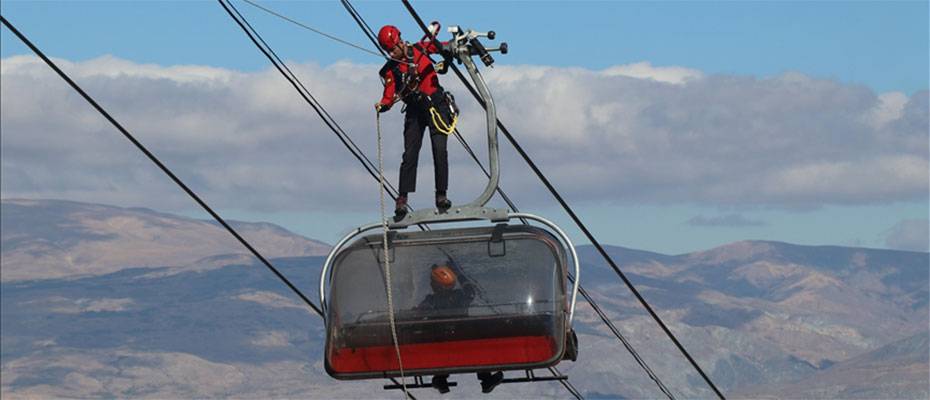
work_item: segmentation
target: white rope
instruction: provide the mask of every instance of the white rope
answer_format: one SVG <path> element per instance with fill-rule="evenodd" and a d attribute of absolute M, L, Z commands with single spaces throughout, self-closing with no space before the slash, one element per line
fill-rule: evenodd
<path fill-rule="evenodd" d="M 394 345 L 398 362 L 402 387 L 404 392 L 405 398 L 409 397 L 407 390 L 403 365 L 396 328 L 391 283 L 391 278 L 388 243 L 388 225 L 385 213 L 385 187 L 386 185 L 383 171 L 382 138 L 380 126 L 380 112 L 376 110 L 377 140 L 379 172 L 379 178 L 380 182 L 379 189 L 380 209 L 382 224 L 383 256 L 385 268 L 385 275 L 387 294 L 389 322 Z"/>

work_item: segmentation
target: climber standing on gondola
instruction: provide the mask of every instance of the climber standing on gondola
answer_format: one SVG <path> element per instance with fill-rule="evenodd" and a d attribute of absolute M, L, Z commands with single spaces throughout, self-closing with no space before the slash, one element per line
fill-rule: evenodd
<path fill-rule="evenodd" d="M 408 194 L 416 190 L 416 178 L 419 154 L 425 128 L 429 127 L 435 175 L 435 205 L 442 212 L 452 207 L 447 195 L 448 183 L 448 166 L 447 143 L 448 135 L 453 132 L 457 113 L 452 96 L 440 86 L 437 72 L 428 54 L 442 53 L 447 59 L 449 55 L 444 49 L 448 44 L 443 42 L 439 48 L 430 37 L 413 45 L 402 40 L 400 31 L 394 26 L 388 24 L 380 29 L 378 39 L 380 46 L 389 53 L 389 59 L 379 73 L 384 83 L 383 97 L 375 105 L 377 112 L 386 112 L 398 101 L 404 102 L 404 150 L 399 177 L 399 195 L 396 201 L 395 220 L 399 221 L 406 215 Z M 438 30 L 438 23 L 433 22 L 433 34 Z"/>

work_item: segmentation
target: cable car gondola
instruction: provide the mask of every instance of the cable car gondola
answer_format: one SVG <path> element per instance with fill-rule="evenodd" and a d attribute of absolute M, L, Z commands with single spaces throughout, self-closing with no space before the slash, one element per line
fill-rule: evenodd
<path fill-rule="evenodd" d="M 434 387 L 443 392 L 449 388 L 444 376 L 455 373 L 488 373 L 511 370 L 527 370 L 525 378 L 502 379 L 501 373 L 494 385 L 482 386 L 487 393 L 497 383 L 561 379 L 565 376 L 536 377 L 531 370 L 554 366 L 564 359 L 574 360 L 577 355 L 577 340 L 571 325 L 578 288 L 579 259 L 569 238 L 557 225 L 539 216 L 484 207 L 497 188 L 499 176 L 495 106 L 489 92 L 471 57 L 477 55 L 489 67 L 494 59 L 478 41 L 478 37 L 493 37 L 493 32 L 482 33 L 452 28 L 451 51 L 464 64 L 486 103 L 491 177 L 483 193 L 474 202 L 442 212 L 434 209 L 409 213 L 401 221 L 384 221 L 360 227 L 335 244 L 320 273 L 320 298 L 326 322 L 325 369 L 335 379 L 363 379 L 412 376 L 415 384 L 391 385 L 385 388 Z M 404 231 L 411 226 L 428 227 L 466 221 L 491 222 L 486 226 Z M 575 278 L 571 291 L 567 290 L 570 264 Z M 423 383 L 422 376 L 443 376 L 429 384 Z M 509 223 L 514 219 L 533 221 L 538 225 Z M 387 233 L 360 235 L 387 226 Z"/>

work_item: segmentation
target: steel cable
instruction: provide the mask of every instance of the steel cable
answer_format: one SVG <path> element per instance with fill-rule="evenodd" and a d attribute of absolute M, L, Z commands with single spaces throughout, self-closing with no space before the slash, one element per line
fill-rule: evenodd
<path fill-rule="evenodd" d="M 315 100 L 303 84 L 295 76 L 287 75 L 290 70 L 282 62 L 280 66 L 277 61 L 279 59 L 270 47 L 266 50 L 260 43 L 267 44 L 259 35 L 231 3 L 227 4 L 222 0 L 218 0 L 219 3 L 230 16 L 240 27 L 250 39 L 279 71 L 292 85 L 310 106 L 314 109 L 324 122 L 340 139 L 346 147 L 363 165 L 369 173 L 375 179 L 379 178 L 370 168 L 371 161 L 359 150 L 354 145 L 350 138 L 340 135 L 341 128 L 338 130 L 327 118 L 329 115 L 321 105 L 315 103 Z M 315 311 L 323 318 L 322 312 L 316 305 L 312 305 Z M 414 396 L 410 393 L 406 393 L 408 398 L 412 400 L 416 400 Z M 393 378 L 389 378 L 394 384 L 400 384 Z M 306 298 L 301 293 L 301 298 Z M 307 92 L 302 91 L 301 88 Z"/>
<path fill-rule="evenodd" d="M 360 160 L 364 165 L 367 161 L 367 166 L 370 166 L 371 162 L 367 158 L 357 147 L 351 140 L 348 136 L 328 113 L 310 93 L 296 77 L 290 69 L 280 59 L 260 36 L 249 24 L 249 28 L 254 32 L 258 39 L 264 46 L 268 48 L 268 51 L 273 55 L 268 58 L 273 57 L 281 64 L 281 68 L 282 68 L 288 72 L 281 71 L 286 77 L 291 76 L 287 79 L 291 80 L 292 79 L 296 80 L 298 86 L 308 93 L 306 94 L 316 103 L 316 107 L 314 104 L 310 104 L 316 109 L 317 105 L 320 109 L 316 111 L 319 113 L 321 112 L 326 116 L 320 115 L 329 126 L 327 119 L 328 117 L 345 138 L 343 140 L 347 147 L 350 145 L 348 143 L 355 147 L 355 151 L 350 150 L 354 155 L 356 150 L 359 154 L 355 157 L 361 157 L 364 161 Z M 376 47 L 380 49 L 377 45 L 370 32 L 371 30 L 358 13 L 351 4 L 346 1 L 343 1 L 343 4 L 366 34 L 373 43 L 375 43 Z M 488 173 L 484 167 L 478 159 L 474 152 L 457 131 L 456 132 L 456 136 L 457 138 L 466 150 L 478 164 L 481 168 L 483 172 L 487 175 Z M 316 32 L 320 33 L 315 30 L 298 23 L 282 15 L 278 14 L 263 7 L 257 5 L 251 2 L 252 1 L 245 0 L 250 4 L 280 17 L 287 20 L 298 24 Z M 498 191 L 502 196 L 507 203 L 515 210 L 517 210 L 515 206 L 506 194 L 499 188 L 497 188 Z M 248 25 L 248 23 L 238 12 L 236 9 L 236 13 L 242 18 L 244 23 Z M 638 360 L 642 360 L 638 356 L 638 354 L 634 355 Z M 231 4 L 230 5 L 235 11 L 235 7 Z M 596 303 L 591 306 L 596 307 Z M 591 302 L 588 296 L 589 303 Z M 354 45 L 353 45 L 353 47 L 359 47 Z M 343 138 L 341 135 L 340 137 L 342 140 Z M 622 337 L 620 341 L 623 341 Z M 332 129 L 332 126 L 329 127 Z"/>
<path fill-rule="evenodd" d="M 242 0 L 245 2 L 259 9 L 286 21 L 330 39 L 357 49 L 372 55 L 391 60 L 395 60 L 381 52 L 381 54 L 373 52 L 360 46 L 324 32 L 316 29 L 279 13 L 254 2 L 250 0 Z"/>
<path fill-rule="evenodd" d="M 218 1 L 259 49 L 317 113 L 324 122 L 363 166 L 373 179 L 378 180 L 378 176 L 374 164 L 356 144 L 324 107 L 312 94 L 300 80 L 281 59 L 231 2 L 219 0 Z M 399 191 L 388 181 L 387 186 L 388 194 L 395 201 Z M 418 224 L 417 226 L 422 230 L 430 230 L 426 225 Z M 412 211 L 412 206 L 406 206 Z"/>
<path fill-rule="evenodd" d="M 373 31 L 361 15 L 348 0 L 341 0 L 343 5 L 376 48 L 381 49 L 374 37 Z M 490 173 L 483 164 L 458 130 L 454 128 L 454 135 L 466 151 L 477 164 L 483 173 L 490 178 Z M 581 395 L 567 379 L 559 380 L 563 386 L 578 399 L 584 399 Z M 502 189 L 499 186 L 495 188 L 497 192 L 513 211 L 518 211 L 516 206 Z M 558 374 L 554 367 L 550 367 L 549 370 L 554 376 Z M 528 221 L 521 217 L 522 224 L 527 225 Z"/>
<path fill-rule="evenodd" d="M 359 26 L 376 49 L 377 49 L 388 59 L 386 52 L 381 47 L 375 38 L 376 35 L 369 25 L 364 20 L 352 4 L 345 0 L 340 0 L 343 6 L 349 13 Z"/>
<path fill-rule="evenodd" d="M 720 399 L 726 398 L 690 354 L 679 341 L 645 299 L 607 253 L 564 199 L 505 127 L 498 118 L 497 125 L 522 157 L 579 228 L 630 290 L 641 304 L 680 351 Z M 485 103 L 459 70 L 453 63 L 452 69 L 472 94 L 482 107 L 486 107 Z M 430 34 L 427 27 L 408 0 L 401 0 L 406 8 L 426 35 Z"/>
<path fill-rule="evenodd" d="M 609 319 L 604 312 L 584 288 L 579 285 L 579 292 L 587 301 L 592 307 L 601 320 L 606 324 L 611 331 L 621 342 L 634 359 L 647 374 L 656 384 L 664 395 L 671 400 L 675 399 L 674 395 L 670 391 L 639 354 Z"/>
<path fill-rule="evenodd" d="M 285 77 L 305 100 L 317 113 L 327 126 L 331 129 L 349 150 L 363 165 L 372 177 L 377 180 L 378 176 L 373 162 L 367 157 L 334 119 L 274 51 L 230 1 L 217 0 L 246 33 L 253 42 Z M 396 189 L 388 183 L 389 192 L 392 198 L 396 198 Z"/>
<path fill-rule="evenodd" d="M 559 382 L 578 400 L 583 400 L 583 397 L 577 389 L 570 383 L 567 378 L 565 379 L 560 379 Z M 552 376 L 558 376 L 562 375 L 560 371 L 554 366 L 548 367 L 549 371 L 554 375 Z"/>
<path fill-rule="evenodd" d="M 164 164 L 88 94 L 8 21 L 4 17 L 0 16 L 4 25 L 9 29 L 25 44 L 102 115 L 134 145 L 199 205 L 206 211 L 235 238 L 308 305 L 318 314 L 322 316 L 322 311 L 298 289 L 234 229 Z"/>

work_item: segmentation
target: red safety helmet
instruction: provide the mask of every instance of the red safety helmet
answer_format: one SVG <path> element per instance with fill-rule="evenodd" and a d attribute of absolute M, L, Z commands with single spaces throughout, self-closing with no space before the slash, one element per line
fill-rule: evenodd
<path fill-rule="evenodd" d="M 457 279 L 456 275 L 450 267 L 442 265 L 432 267 L 431 276 L 432 282 L 433 282 L 441 287 L 446 289 L 450 289 L 454 287 Z"/>
<path fill-rule="evenodd" d="M 386 50 L 390 50 L 394 48 L 400 41 L 400 33 L 399 29 L 392 25 L 384 25 L 380 30 L 378 36 L 378 40 L 381 47 Z"/>

